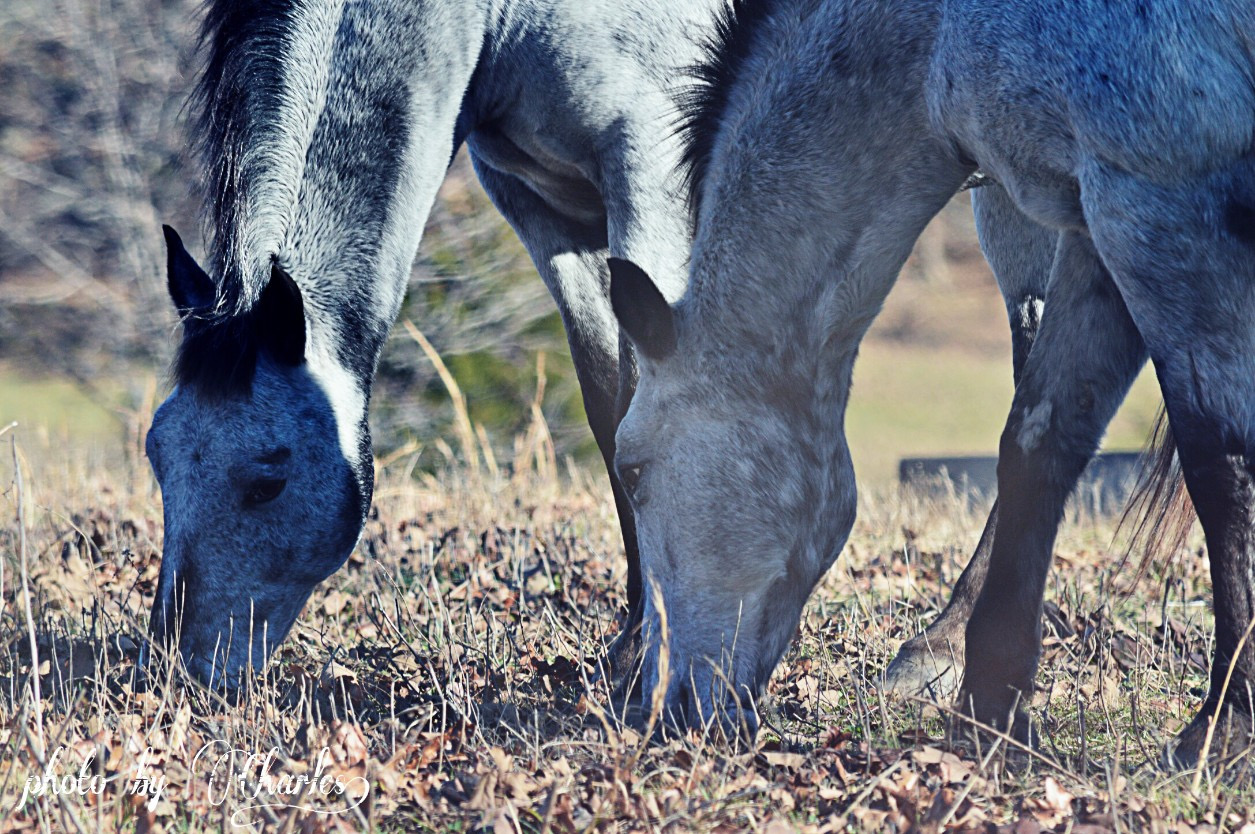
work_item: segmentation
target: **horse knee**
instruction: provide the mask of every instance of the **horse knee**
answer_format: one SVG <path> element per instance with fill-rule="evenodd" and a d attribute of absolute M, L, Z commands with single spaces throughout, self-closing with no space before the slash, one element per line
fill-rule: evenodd
<path fill-rule="evenodd" d="M 1032 406 L 1027 408 L 1019 415 L 1018 424 L 1015 428 L 1013 438 L 1015 445 L 1026 455 L 1030 454 L 1040 448 L 1047 433 L 1050 428 L 1051 418 L 1054 413 L 1054 407 L 1048 400 L 1044 400 Z"/>
<path fill-rule="evenodd" d="M 1031 405 L 1014 409 L 1001 438 L 998 468 L 1000 489 L 1022 481 L 1036 489 L 1047 484 L 1056 484 L 1070 488 L 1071 482 L 1084 468 L 1096 447 L 1100 429 L 1094 430 L 1089 424 L 1083 402 L 1064 402 L 1057 398 L 1044 398 Z"/>

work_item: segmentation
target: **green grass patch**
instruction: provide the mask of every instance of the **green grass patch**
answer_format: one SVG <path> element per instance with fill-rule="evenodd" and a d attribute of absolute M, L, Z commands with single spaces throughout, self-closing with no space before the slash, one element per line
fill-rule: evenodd
<path fill-rule="evenodd" d="M 1010 358 L 951 347 L 934 349 L 873 341 L 866 342 L 856 365 L 846 423 L 854 464 L 861 482 L 882 483 L 896 480 L 898 462 L 902 457 L 975 454 L 994 455 L 1010 407 L 1013 389 Z M 1110 427 L 1103 448 L 1115 450 L 1139 450 L 1145 442 L 1160 402 L 1157 383 L 1149 367 L 1140 375 Z"/>
<path fill-rule="evenodd" d="M 30 377 L 10 367 L 0 365 L 0 427 L 16 422 L 27 435 L 45 436 L 52 441 L 66 439 L 93 444 L 117 441 L 121 434 L 121 422 L 108 408 L 73 382 L 63 379 Z"/>

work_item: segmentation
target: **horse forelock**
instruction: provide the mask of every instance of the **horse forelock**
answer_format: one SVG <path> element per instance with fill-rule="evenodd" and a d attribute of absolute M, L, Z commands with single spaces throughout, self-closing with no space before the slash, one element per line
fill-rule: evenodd
<path fill-rule="evenodd" d="M 213 241 L 208 271 L 220 280 L 217 309 L 227 316 L 247 310 L 260 294 L 262 274 L 253 275 L 238 254 L 245 250 L 243 216 L 250 155 L 263 132 L 277 120 L 283 93 L 284 44 L 300 6 L 296 0 L 208 0 L 199 40 L 205 63 L 190 101 L 193 112 L 194 145 L 201 164 L 206 193 L 205 210 Z"/>
<path fill-rule="evenodd" d="M 751 54 L 752 36 L 760 21 L 769 15 L 773 7 L 772 0 L 732 0 L 717 16 L 712 34 L 705 40 L 706 59 L 687 69 L 692 82 L 680 90 L 675 100 L 679 114 L 677 130 L 682 144 L 680 166 L 687 190 L 690 218 L 695 224 L 700 204 L 702 187 L 711 165 L 711 159 L 719 127 L 728 105 L 730 93 L 737 76 Z"/>
<path fill-rule="evenodd" d="M 261 351 L 254 312 L 242 313 L 193 313 L 183 319 L 183 338 L 172 368 L 173 382 L 181 388 L 189 388 L 213 399 L 247 395 L 250 391 Z"/>

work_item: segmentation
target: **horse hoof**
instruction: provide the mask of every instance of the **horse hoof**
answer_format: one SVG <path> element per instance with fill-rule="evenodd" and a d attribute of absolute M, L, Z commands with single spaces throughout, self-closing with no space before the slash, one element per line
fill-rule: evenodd
<path fill-rule="evenodd" d="M 881 691 L 909 697 L 926 697 L 936 701 L 948 700 L 958 691 L 962 676 L 963 640 L 930 635 L 927 630 L 903 644 L 885 672 L 881 682 Z"/>
<path fill-rule="evenodd" d="M 1245 711 L 1225 705 L 1220 712 L 1218 723 L 1208 740 L 1208 731 L 1213 708 L 1203 708 L 1194 718 L 1162 751 L 1160 767 L 1169 771 L 1195 770 L 1205 758 L 1209 765 L 1222 771 L 1232 770 L 1232 776 L 1250 778 L 1255 777 L 1255 769 L 1251 765 L 1252 746 L 1255 741 L 1251 716 Z M 1241 767 L 1232 768 L 1236 765 L 1245 765 L 1245 773 Z"/>
<path fill-rule="evenodd" d="M 643 649 L 639 624 L 629 617 L 629 622 L 610 644 L 598 662 L 598 668 L 594 678 L 594 682 L 606 681 L 612 689 L 621 689 L 639 675 Z"/>
<path fill-rule="evenodd" d="M 1035 724 L 1027 713 L 1017 708 L 1013 714 L 1010 728 L 1005 727 L 1007 716 L 1003 716 L 1002 721 L 986 722 L 965 717 L 967 711 L 950 716 L 946 721 L 946 735 L 948 746 L 978 757 L 986 756 L 996 744 L 1000 749 L 998 760 L 1014 770 L 1020 770 L 1028 766 L 1035 752 L 1040 750 L 1040 737 Z"/>

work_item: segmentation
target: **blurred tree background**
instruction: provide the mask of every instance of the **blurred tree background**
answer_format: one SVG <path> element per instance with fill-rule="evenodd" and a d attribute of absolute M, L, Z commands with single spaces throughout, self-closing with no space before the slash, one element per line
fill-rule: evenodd
<path fill-rule="evenodd" d="M 68 378 L 108 410 L 138 404 L 152 375 L 161 376 L 176 344 L 175 317 L 166 296 L 161 222 L 183 230 L 195 253 L 199 253 L 199 199 L 186 136 L 186 101 L 198 71 L 195 46 L 200 4 L 186 0 L 6 0 L 0 7 L 0 356 L 10 400 L 29 398 L 32 378 Z M 545 353 L 545 410 L 559 453 L 583 456 L 593 451 L 558 314 L 519 241 L 479 188 L 463 153 L 453 165 L 428 224 L 402 317 L 412 320 L 441 353 L 468 399 L 471 417 L 495 437 L 510 438 L 528 421 L 536 384 L 537 353 Z M 451 420 L 444 388 L 418 346 L 399 328 L 381 362 L 374 427 L 381 450 L 446 433 Z M 62 386 L 53 397 L 62 407 L 69 403 Z"/>
<path fill-rule="evenodd" d="M 0 420 L 45 421 L 77 435 L 100 436 L 124 426 L 135 449 L 154 399 L 164 394 L 164 369 L 176 346 L 175 316 L 165 295 L 161 222 L 176 226 L 199 255 L 199 197 L 187 150 L 185 102 L 198 70 L 195 42 L 199 5 L 191 0 L 5 0 L 0 5 Z M 848 420 L 856 465 L 864 478 L 891 479 L 900 455 L 992 451 L 1011 399 L 1008 331 L 1000 299 L 977 246 L 966 195 L 960 195 L 926 231 L 862 350 Z M 479 188 L 463 153 L 451 168 L 428 223 L 402 318 L 412 320 L 441 354 L 468 401 L 471 419 L 503 450 L 531 420 L 539 354 L 546 356 L 543 410 L 559 457 L 595 458 L 558 315 L 523 248 Z M 415 442 L 423 444 L 425 468 L 442 463 L 436 438 L 453 436 L 450 400 L 430 361 L 400 326 L 384 354 L 373 404 L 377 450 L 381 455 Z M 1112 431 L 1116 445 L 1139 446 L 1156 404 L 1154 385 L 1144 379 Z"/>

